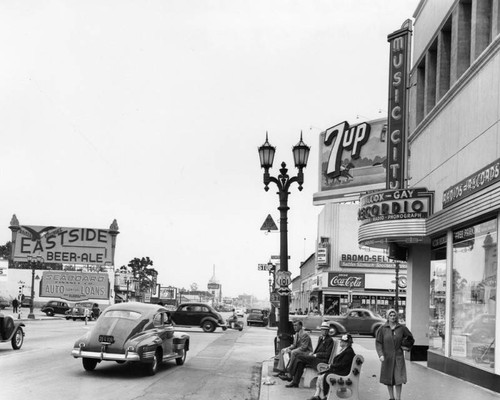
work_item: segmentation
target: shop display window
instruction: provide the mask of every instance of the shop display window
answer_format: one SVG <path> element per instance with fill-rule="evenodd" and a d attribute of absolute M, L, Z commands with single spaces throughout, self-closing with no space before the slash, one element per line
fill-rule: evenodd
<path fill-rule="evenodd" d="M 438 352 L 444 354 L 444 349 L 445 328 L 446 312 L 445 303 L 446 297 L 446 260 L 431 260 L 430 276 L 429 317 L 429 350 Z"/>
<path fill-rule="evenodd" d="M 453 280 L 451 284 L 452 298 L 451 321 L 451 357 L 484 369 L 494 369 L 494 347 L 496 314 L 497 276 L 498 271 L 497 244 L 497 220 L 495 219 L 457 230 L 453 232 Z"/>

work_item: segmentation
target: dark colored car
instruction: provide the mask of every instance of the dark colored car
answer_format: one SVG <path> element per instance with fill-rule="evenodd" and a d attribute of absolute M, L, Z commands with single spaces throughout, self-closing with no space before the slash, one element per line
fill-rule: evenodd
<path fill-rule="evenodd" d="M 267 326 L 268 322 L 268 314 L 266 310 L 260 309 L 251 309 L 247 317 L 247 326 L 254 325 Z"/>
<path fill-rule="evenodd" d="M 10 342 L 13 349 L 16 350 L 20 349 L 23 343 L 24 339 L 24 332 L 23 328 L 25 325 L 24 323 L 16 321 L 10 316 L 5 315 L 0 312 L 0 342 Z"/>
<path fill-rule="evenodd" d="M 114 361 L 118 363 L 131 362 L 143 365 L 149 375 L 154 375 L 163 361 L 175 360 L 177 365 L 184 364 L 190 341 L 189 335 L 175 332 L 168 310 L 161 306 L 157 305 L 134 302 L 127 302 L 113 305 L 107 308 L 98 319 L 94 327 L 75 342 L 71 355 L 76 358 L 81 358 L 85 370 L 92 371 L 102 361 Z"/>
<path fill-rule="evenodd" d="M 2 310 L 6 308 L 9 308 L 11 304 L 9 300 L 2 298 L 0 298 L 0 310 Z"/>
<path fill-rule="evenodd" d="M 61 301 L 50 301 L 41 307 L 41 312 L 43 312 L 48 316 L 53 316 L 56 314 L 61 314 L 65 315 L 66 311 L 67 311 L 71 308 L 70 307 L 67 302 Z"/>
<path fill-rule="evenodd" d="M 67 320 L 71 319 L 76 320 L 78 319 L 85 320 L 86 317 L 91 320 L 99 318 L 100 310 L 98 304 L 93 302 L 78 302 L 73 307 L 66 311 L 65 316 Z"/>
<path fill-rule="evenodd" d="M 176 311 L 170 312 L 171 318 L 175 325 L 188 326 L 199 326 L 206 332 L 213 332 L 217 327 L 221 327 L 225 331 L 227 328 L 225 321 L 220 313 L 215 310 L 212 306 L 204 303 L 196 303 L 186 303 L 179 305 Z"/>
<path fill-rule="evenodd" d="M 31 307 L 31 296 L 23 296 L 21 301 L 20 303 L 20 307 Z"/>

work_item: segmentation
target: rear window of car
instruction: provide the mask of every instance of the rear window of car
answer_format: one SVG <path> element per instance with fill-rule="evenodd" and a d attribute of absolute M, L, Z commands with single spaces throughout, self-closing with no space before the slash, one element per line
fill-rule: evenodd
<path fill-rule="evenodd" d="M 141 315 L 139 312 L 125 310 L 114 310 L 106 312 L 103 316 L 105 318 L 120 318 L 134 320 L 140 319 Z"/>

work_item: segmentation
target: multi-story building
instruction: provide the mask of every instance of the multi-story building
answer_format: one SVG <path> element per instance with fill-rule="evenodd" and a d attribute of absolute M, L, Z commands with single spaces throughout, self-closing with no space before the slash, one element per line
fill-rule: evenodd
<path fill-rule="evenodd" d="M 402 67 L 410 47 L 405 40 L 411 35 L 411 23 L 389 36 L 391 56 L 388 136 L 395 146 L 389 156 L 388 164 L 396 178 L 389 177 L 387 190 L 369 193 L 361 198 L 359 244 L 376 248 L 387 248 L 394 258 L 407 259 L 407 323 L 416 338 L 416 345 L 410 357 L 424 359 L 430 367 L 500 392 L 500 372 L 498 340 L 500 336 L 499 307 L 497 300 L 498 258 L 498 239 L 500 202 L 500 0 L 422 0 L 415 11 L 413 33 L 413 60 L 409 67 L 408 84 L 404 85 L 406 72 Z M 408 102 L 404 102 L 404 94 L 408 94 Z"/>

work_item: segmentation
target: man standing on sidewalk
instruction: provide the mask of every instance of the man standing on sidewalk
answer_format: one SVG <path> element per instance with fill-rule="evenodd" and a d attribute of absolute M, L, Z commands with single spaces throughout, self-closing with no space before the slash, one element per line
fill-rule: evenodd
<path fill-rule="evenodd" d="M 19 303 L 20 302 L 16 299 L 18 298 L 14 298 L 12 302 L 13 309 L 13 313 L 16 314 L 18 313 Z"/>

